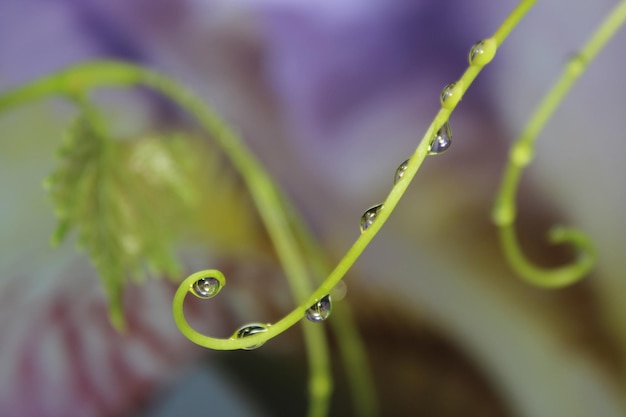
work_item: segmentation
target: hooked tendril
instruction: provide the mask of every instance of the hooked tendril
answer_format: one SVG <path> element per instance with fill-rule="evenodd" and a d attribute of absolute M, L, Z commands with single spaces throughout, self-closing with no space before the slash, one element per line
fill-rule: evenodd
<path fill-rule="evenodd" d="M 213 134 L 245 181 L 273 240 L 287 276 L 305 276 L 304 262 L 296 249 L 295 241 L 284 221 L 284 210 L 277 210 L 283 197 L 257 161 L 233 131 L 225 124 L 199 99 L 181 85 L 163 74 L 133 64 L 113 61 L 94 61 L 77 65 L 13 90 L 0 98 L 0 110 L 54 94 L 69 94 L 94 88 L 146 86 L 165 95 L 191 114 L 206 131 Z M 307 297 L 299 297 L 301 303 L 280 320 L 270 326 L 266 332 L 255 334 L 245 339 L 216 339 L 196 333 L 188 324 L 180 330 L 193 341 L 203 346 L 219 350 L 241 349 L 251 344 L 263 343 L 288 329 L 302 319 L 307 309 L 331 291 L 351 267 L 389 217 L 429 152 L 433 135 L 445 125 L 460 100 L 484 66 L 490 62 L 499 46 L 537 0 L 522 0 L 503 22 L 491 38 L 484 39 L 479 56 L 474 58 L 466 70 L 454 85 L 453 100 L 446 100 L 430 125 L 412 156 L 408 161 L 401 180 L 394 185 L 376 216 L 376 220 L 359 237 L 323 282 Z M 174 310 L 183 320 L 182 305 L 189 286 L 198 277 L 194 274 L 183 281 L 174 297 Z"/>
<path fill-rule="evenodd" d="M 547 287 L 561 287 L 575 282 L 587 275 L 596 263 L 597 253 L 590 239 L 580 231 L 574 229 L 561 227 L 552 229 L 549 234 L 549 240 L 554 244 L 571 244 L 577 253 L 577 257 L 571 264 L 554 269 L 548 269 L 537 267 L 527 260 L 519 246 L 515 231 L 514 223 L 516 215 L 515 204 L 516 191 L 519 185 L 523 168 L 532 161 L 534 146 L 540 132 L 571 88 L 586 69 L 588 65 L 604 47 L 626 20 L 626 0 L 622 0 L 611 12 L 579 52 L 569 60 L 556 84 L 547 93 L 534 112 L 529 122 L 512 148 L 492 214 L 493 221 L 499 227 L 499 234 L 506 258 L 515 271 L 524 279 L 536 285 Z"/>
<path fill-rule="evenodd" d="M 493 35 L 472 48 L 469 67 L 442 98 L 442 107 L 427 130 L 396 183 L 372 220 L 337 265 L 312 293 L 308 287 L 307 274 L 303 253 L 298 248 L 298 232 L 285 219 L 289 217 L 283 204 L 286 200 L 258 162 L 232 130 L 224 123 L 201 101 L 182 86 L 163 74 L 131 64 L 111 61 L 96 61 L 75 66 L 11 91 L 0 99 L 0 111 L 9 107 L 53 94 L 72 95 L 96 88 L 146 86 L 165 95 L 194 117 L 203 128 L 214 136 L 245 181 L 270 236 L 296 299 L 300 304 L 276 323 L 261 326 L 263 331 L 238 331 L 232 338 L 214 338 L 197 332 L 186 320 L 183 309 L 186 294 L 197 291 L 197 283 L 200 279 L 215 280 L 202 282 L 205 286 L 220 285 L 217 289 L 202 287 L 215 296 L 226 283 L 224 276 L 217 270 L 198 271 L 182 281 L 175 294 L 172 307 L 175 321 L 181 332 L 193 342 L 205 347 L 218 350 L 244 349 L 262 344 L 290 328 L 303 318 L 307 309 L 331 292 L 362 253 L 389 217 L 426 157 L 431 154 L 432 138 L 441 130 L 447 134 L 449 117 L 482 68 L 492 60 L 499 46 L 537 0 L 522 0 Z M 325 415 L 328 407 L 328 398 L 331 387 L 328 356 L 323 329 L 308 324 L 304 329 L 312 372 L 310 387 L 312 402 L 309 412 L 311 417 Z M 371 410 L 360 410 L 363 415 L 372 415 Z M 353 351 L 362 353 L 351 341 Z M 360 392 L 366 392 L 371 388 L 365 387 Z M 311 349 L 311 341 L 317 344 Z"/>
<path fill-rule="evenodd" d="M 205 130 L 218 142 L 246 183 L 273 242 L 281 264 L 297 301 L 301 302 L 310 291 L 303 256 L 296 248 L 295 238 L 284 221 L 284 213 L 276 209 L 281 207 L 281 193 L 254 157 L 241 142 L 238 136 L 203 102 L 182 86 L 163 74 L 128 63 L 109 61 L 94 61 L 72 67 L 10 91 L 0 97 L 0 111 L 30 101 L 53 95 L 66 95 L 72 97 L 95 88 L 146 86 L 163 94 L 191 114 Z M 252 345 L 260 345 L 297 323 L 304 315 L 305 308 L 301 307 L 263 333 L 239 330 L 245 337 L 245 342 L 240 338 L 218 339 L 198 334 L 185 320 L 183 310 L 184 297 L 200 274 L 207 278 L 224 279 L 219 271 L 211 270 L 195 274 L 183 281 L 176 293 L 173 302 L 173 313 L 180 330 L 192 341 L 204 347 L 221 350 L 245 349 Z M 303 331 L 311 368 L 309 388 L 310 396 L 309 417 L 321 417 L 327 414 L 332 383 L 326 336 L 320 326 L 304 326 Z"/>

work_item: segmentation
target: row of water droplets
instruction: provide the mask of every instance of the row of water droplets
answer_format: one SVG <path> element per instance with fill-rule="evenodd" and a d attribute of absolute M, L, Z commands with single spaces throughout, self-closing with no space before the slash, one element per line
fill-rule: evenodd
<path fill-rule="evenodd" d="M 222 275 L 219 278 L 208 276 L 199 279 L 190 286 L 189 291 L 196 296 L 202 299 L 210 299 L 217 295 L 225 284 L 225 280 Z M 452 140 L 452 133 L 449 122 L 445 122 L 433 136 L 429 145 L 428 155 L 438 155 L 444 152 L 450 147 Z M 324 321 L 329 317 L 332 310 L 331 295 L 326 295 L 309 307 L 305 313 L 305 317 L 310 321 L 315 323 Z M 495 53 L 495 47 L 491 44 L 487 49 L 485 42 L 494 42 L 490 39 L 478 42 L 472 46 L 469 55 L 469 64 L 483 66 L 490 61 Z M 462 96 L 462 87 L 456 81 L 445 86 L 441 93 L 440 100 L 442 107 L 450 109 L 454 108 Z M 230 338 L 239 339 L 267 331 L 271 325 L 262 323 L 250 323 L 239 328 Z M 372 225 L 383 208 L 383 204 L 379 204 L 367 210 L 360 219 L 360 229 L 362 233 Z M 399 165 L 395 172 L 394 179 L 394 185 L 401 181 L 408 167 L 409 161 L 408 159 Z M 245 347 L 246 351 L 260 347 L 262 343 Z"/>
<path fill-rule="evenodd" d="M 449 123 L 447 120 L 437 131 L 431 139 L 428 151 L 428 155 L 438 155 L 446 151 L 450 146 L 452 142 L 452 131 Z M 454 108 L 461 98 L 462 92 L 462 86 L 455 81 L 446 85 L 443 89 L 440 95 L 440 102 L 442 107 L 450 109 Z M 493 58 L 493 54 L 485 48 L 485 43 L 489 40 L 483 40 L 474 44 L 470 50 L 468 58 L 469 64 L 483 66 Z M 360 231 L 362 233 L 372 225 L 383 208 L 383 204 L 377 204 L 364 212 L 360 220 Z M 398 183 L 403 177 L 408 167 L 409 160 L 407 159 L 399 165 L 395 172 L 394 179 L 394 185 Z"/>
<path fill-rule="evenodd" d="M 189 291 L 198 298 L 205 299 L 209 299 L 215 297 L 221 290 L 225 284 L 225 279 L 220 279 L 210 276 L 198 279 L 190 286 Z M 330 295 L 326 295 L 316 302 L 306 310 L 305 317 L 310 321 L 316 323 L 326 320 L 330 315 L 332 308 L 332 304 Z M 250 336 L 259 333 L 266 332 L 271 325 L 263 323 L 251 323 L 238 328 L 231 337 L 231 339 L 238 339 Z M 260 343 L 255 345 L 247 346 L 244 350 L 252 350 L 259 347 L 264 343 Z"/>

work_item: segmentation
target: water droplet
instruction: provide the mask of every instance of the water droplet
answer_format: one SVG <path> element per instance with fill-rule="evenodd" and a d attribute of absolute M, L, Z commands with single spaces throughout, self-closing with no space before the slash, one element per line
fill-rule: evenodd
<path fill-rule="evenodd" d="M 267 331 L 269 325 L 260 323 L 250 323 L 252 324 L 245 325 L 240 328 L 236 331 L 232 337 L 237 339 L 244 338 L 249 336 Z M 263 345 L 263 343 L 258 343 L 260 344 L 253 345 L 243 348 L 245 350 L 253 350 Z"/>
<path fill-rule="evenodd" d="M 461 99 L 463 94 L 463 83 L 459 80 L 460 81 L 450 83 L 445 86 L 442 90 L 440 96 L 440 102 L 443 108 L 449 109 L 453 109 L 458 103 Z"/>
<path fill-rule="evenodd" d="M 205 299 L 209 299 L 215 296 L 220 291 L 222 286 L 220 281 L 216 278 L 210 277 L 206 277 L 198 280 L 194 282 L 191 289 L 194 295 L 200 298 Z"/>
<path fill-rule="evenodd" d="M 440 95 L 440 100 L 442 105 L 451 97 L 453 96 L 453 88 L 455 87 L 456 83 L 457 82 L 454 82 L 447 84 L 443 89 Z"/>
<path fill-rule="evenodd" d="M 409 161 L 408 159 L 403 162 L 403 163 L 399 165 L 395 172 L 394 181 L 394 185 L 398 183 L 403 176 L 408 166 Z"/>
<path fill-rule="evenodd" d="M 331 298 L 330 295 L 325 295 L 322 299 L 318 301 L 309 308 L 306 312 L 306 317 L 309 321 L 314 322 L 320 322 L 326 320 L 330 316 L 332 308 Z"/>
<path fill-rule="evenodd" d="M 442 153 L 450 147 L 452 139 L 452 134 L 450 126 L 447 121 L 437 132 L 433 138 L 429 148 L 429 155 L 437 155 Z"/>
<path fill-rule="evenodd" d="M 362 216 L 360 220 L 360 229 L 362 233 L 372 225 L 383 206 L 381 203 L 368 209 Z"/>
<path fill-rule="evenodd" d="M 497 49 L 497 45 L 496 41 L 492 38 L 488 38 L 480 41 L 474 44 L 470 50 L 468 58 L 470 65 L 483 66 L 487 64 L 492 60 L 495 55 Z"/>
<path fill-rule="evenodd" d="M 481 40 L 473 45 L 470 50 L 468 58 L 469 62 L 471 66 L 475 60 L 477 56 L 481 55 L 485 52 L 483 48 L 484 42 Z"/>

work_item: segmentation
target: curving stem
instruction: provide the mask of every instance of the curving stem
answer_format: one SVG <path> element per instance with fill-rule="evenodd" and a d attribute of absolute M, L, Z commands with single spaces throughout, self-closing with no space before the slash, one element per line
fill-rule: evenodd
<path fill-rule="evenodd" d="M 254 334 L 244 337 L 216 338 L 202 334 L 195 330 L 189 323 L 184 314 L 184 303 L 186 296 L 190 293 L 201 298 L 211 298 L 217 295 L 221 289 L 227 284 L 223 274 L 218 270 L 213 269 L 195 272 L 181 282 L 174 295 L 172 306 L 173 317 L 177 326 L 184 335 L 191 341 L 201 346 L 216 350 L 228 350 L 247 349 L 251 346 L 259 346 L 299 321 L 304 314 L 304 309 L 301 313 L 298 308 L 274 325 L 267 325 L 267 331 Z M 204 279 L 215 279 L 220 283 L 218 289 L 209 297 L 205 297 L 199 296 L 194 287 L 198 281 Z"/>
<path fill-rule="evenodd" d="M 573 263 L 554 269 L 539 268 L 525 258 L 519 246 L 514 226 L 514 221 L 516 216 L 515 199 L 523 168 L 532 161 L 535 143 L 540 132 L 573 85 L 590 63 L 623 24 L 626 19 L 626 0 L 621 0 L 579 52 L 569 60 L 556 84 L 549 91 L 536 109 L 526 127 L 512 148 L 509 156 L 509 160 L 494 207 L 492 215 L 494 223 L 499 227 L 499 236 L 507 259 L 515 271 L 524 279 L 536 285 L 547 287 L 561 287 L 577 281 L 589 273 L 596 262 L 597 253 L 590 239 L 581 232 L 574 229 L 559 227 L 552 230 L 549 235 L 549 240 L 553 243 L 569 243 L 576 249 L 578 255 Z"/>

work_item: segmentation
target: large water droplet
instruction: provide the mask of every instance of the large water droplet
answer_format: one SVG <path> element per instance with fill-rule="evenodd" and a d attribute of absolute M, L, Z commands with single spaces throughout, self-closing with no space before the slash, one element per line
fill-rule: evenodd
<path fill-rule="evenodd" d="M 472 65 L 475 61 L 476 58 L 484 53 L 484 49 L 483 48 L 484 43 L 481 39 L 481 41 L 477 42 L 471 47 L 468 58 L 469 64 Z"/>
<path fill-rule="evenodd" d="M 454 108 L 458 103 L 461 99 L 463 94 L 463 84 L 461 80 L 450 83 L 445 86 L 442 90 L 440 96 L 440 102 L 442 107 L 450 110 Z"/>
<path fill-rule="evenodd" d="M 440 154 L 447 150 L 450 147 L 452 139 L 452 134 L 450 126 L 447 121 L 437 132 L 433 138 L 429 148 L 429 155 L 435 155 Z"/>
<path fill-rule="evenodd" d="M 483 66 L 487 64 L 492 60 L 495 55 L 497 48 L 497 43 L 494 38 L 489 38 L 480 41 L 474 44 L 470 50 L 469 54 L 468 59 L 470 65 Z"/>
<path fill-rule="evenodd" d="M 408 166 L 409 161 L 408 159 L 403 162 L 403 163 L 399 165 L 395 172 L 394 181 L 394 185 L 398 183 L 403 176 Z"/>
<path fill-rule="evenodd" d="M 374 222 L 383 205 L 379 203 L 379 205 L 374 206 L 367 210 L 362 216 L 360 220 L 360 229 L 362 233 L 371 226 Z"/>
<path fill-rule="evenodd" d="M 198 280 L 194 282 L 191 288 L 192 293 L 200 298 L 205 299 L 209 299 L 213 297 L 218 294 L 222 287 L 221 282 L 216 278 L 210 277 L 206 277 Z"/>
<path fill-rule="evenodd" d="M 265 324 L 259 323 L 251 323 L 243 326 L 239 329 L 233 334 L 232 338 L 236 338 L 238 339 L 247 337 L 259 333 L 266 332 L 269 326 Z M 253 350 L 263 345 L 263 343 L 258 343 L 260 344 L 253 345 L 243 348 L 245 350 Z"/>
<path fill-rule="evenodd" d="M 443 89 L 440 95 L 440 100 L 442 105 L 450 98 L 453 96 L 453 88 L 455 87 L 456 83 L 457 82 L 454 82 L 447 84 Z"/>
<path fill-rule="evenodd" d="M 330 295 L 326 295 L 321 299 L 314 304 L 306 311 L 305 315 L 308 320 L 312 322 L 320 322 L 326 320 L 330 316 L 332 308 L 332 304 Z"/>

